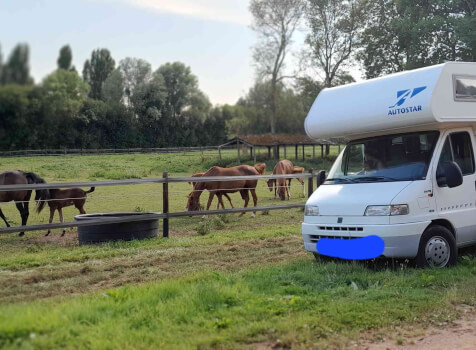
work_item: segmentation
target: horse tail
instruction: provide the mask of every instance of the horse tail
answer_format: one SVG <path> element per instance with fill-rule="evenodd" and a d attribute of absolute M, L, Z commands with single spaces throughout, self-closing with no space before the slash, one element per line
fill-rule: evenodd
<path fill-rule="evenodd" d="M 85 192 L 87 194 L 91 193 L 95 191 L 95 187 L 91 187 L 90 190 Z"/>
<path fill-rule="evenodd" d="M 48 190 L 44 189 L 37 189 L 36 192 L 35 201 L 37 202 L 37 206 L 36 210 L 39 214 L 43 209 L 46 204 L 46 202 L 48 195 Z M 39 184 L 46 183 L 46 181 L 35 173 L 33 172 L 26 172 L 28 173 L 23 173 L 25 176 L 27 180 L 28 184 Z"/>

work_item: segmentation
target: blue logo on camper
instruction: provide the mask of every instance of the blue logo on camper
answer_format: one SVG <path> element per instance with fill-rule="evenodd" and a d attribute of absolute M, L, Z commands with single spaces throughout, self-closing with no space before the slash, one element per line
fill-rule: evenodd
<path fill-rule="evenodd" d="M 426 85 L 422 87 L 418 87 L 418 88 L 402 90 L 397 92 L 397 101 L 394 105 L 389 107 L 390 108 L 395 108 L 400 106 L 404 104 L 407 99 L 410 99 L 417 95 L 421 92 L 426 89 Z"/>
<path fill-rule="evenodd" d="M 366 236 L 368 237 L 350 239 L 328 238 L 323 238 L 319 239 L 316 245 L 316 249 L 319 254 L 342 259 L 355 260 L 363 260 L 377 258 L 383 254 L 385 247 L 383 239 L 376 235 Z"/>
<path fill-rule="evenodd" d="M 417 112 L 422 110 L 422 106 L 420 105 L 406 107 L 400 108 L 403 104 L 417 95 L 423 91 L 428 87 L 426 85 L 421 87 L 414 88 L 412 89 L 408 89 L 397 91 L 397 100 L 395 104 L 389 107 L 388 115 L 407 114 L 405 113 Z"/>

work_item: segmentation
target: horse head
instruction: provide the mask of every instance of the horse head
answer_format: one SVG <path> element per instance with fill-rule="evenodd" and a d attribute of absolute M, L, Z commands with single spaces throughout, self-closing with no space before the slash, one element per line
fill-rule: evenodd
<path fill-rule="evenodd" d="M 275 184 L 275 179 L 271 179 L 267 180 L 267 185 L 270 192 L 273 190 L 274 182 Z"/>
<path fill-rule="evenodd" d="M 200 209 L 199 193 L 195 192 L 193 192 L 188 195 L 188 199 L 186 207 L 186 211 L 200 211 L 201 207 Z"/>

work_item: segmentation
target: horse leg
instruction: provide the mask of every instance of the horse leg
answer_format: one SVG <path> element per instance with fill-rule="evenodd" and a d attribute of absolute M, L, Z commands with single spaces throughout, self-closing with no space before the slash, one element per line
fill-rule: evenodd
<path fill-rule="evenodd" d="M 206 210 L 208 211 L 212 203 L 215 193 L 214 191 L 210 191 L 209 197 Z M 205 218 L 206 216 L 207 215 L 203 215 L 202 218 Z"/>
<path fill-rule="evenodd" d="M 242 190 L 240 191 L 241 195 L 244 200 L 244 208 L 246 208 L 248 204 L 249 200 L 249 194 L 247 188 L 246 190 Z M 246 212 L 242 212 L 240 215 L 240 217 L 246 214 Z"/>
<path fill-rule="evenodd" d="M 6 225 L 6 227 L 10 227 L 9 223 L 7 222 L 6 218 L 3 213 L 1 209 L 0 210 L 0 217 L 2 218 Z"/>
<path fill-rule="evenodd" d="M 59 208 L 58 209 L 60 221 L 60 223 L 61 223 L 65 222 L 63 220 L 63 216 L 62 209 L 61 207 Z M 66 232 L 65 228 L 64 227 L 61 235 L 62 238 L 64 236 Z"/>
<path fill-rule="evenodd" d="M 26 219 L 25 217 L 23 203 L 17 201 L 16 206 L 21 216 L 22 222 L 21 226 L 22 225 L 23 227 L 26 223 Z M 19 233 L 19 236 L 24 236 L 24 232 L 23 231 Z"/>
<path fill-rule="evenodd" d="M 256 189 L 254 188 L 252 189 L 250 189 L 250 191 L 252 195 L 254 206 L 255 208 L 257 205 L 257 201 L 258 201 L 256 193 Z M 253 218 L 255 217 L 256 213 L 254 210 L 251 216 Z"/>
<path fill-rule="evenodd" d="M 86 213 L 84 209 L 83 205 L 77 205 L 76 207 L 79 211 L 81 215 L 87 214 Z"/>
<path fill-rule="evenodd" d="M 50 208 L 50 213 L 49 224 L 51 224 L 53 220 L 54 216 L 54 213 L 55 209 L 51 207 Z M 48 230 L 45 236 L 47 236 L 51 233 L 51 229 L 48 229 Z"/>
<path fill-rule="evenodd" d="M 287 195 L 289 201 L 290 198 L 289 187 L 285 184 L 287 183 L 284 183 L 285 188 Z"/>
<path fill-rule="evenodd" d="M 229 195 L 225 193 L 224 196 L 225 194 L 225 196 L 228 200 L 231 206 L 231 208 L 234 208 L 232 202 L 232 201 Z"/>
<path fill-rule="evenodd" d="M 217 210 L 219 209 L 219 205 L 221 205 L 223 210 L 225 210 L 224 204 L 222 196 L 222 194 L 219 195 L 217 194 L 218 199 Z"/>
<path fill-rule="evenodd" d="M 288 197 L 289 200 L 290 198 L 289 188 L 291 187 L 291 179 L 289 179 L 288 182 L 288 186 L 286 188 L 287 193 Z"/>
<path fill-rule="evenodd" d="M 278 184 L 276 179 L 275 178 L 273 186 L 274 188 L 274 197 L 276 200 L 277 196 L 277 186 Z"/>

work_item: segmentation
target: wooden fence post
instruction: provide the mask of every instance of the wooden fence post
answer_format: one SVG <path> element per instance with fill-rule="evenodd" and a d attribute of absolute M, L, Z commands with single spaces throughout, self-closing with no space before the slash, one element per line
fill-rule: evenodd
<path fill-rule="evenodd" d="M 219 160 L 222 160 L 221 149 L 219 146 L 218 150 L 219 156 Z"/>
<path fill-rule="evenodd" d="M 308 178 L 308 198 L 312 195 L 313 191 L 313 180 L 314 178 L 313 173 L 313 169 L 311 168 L 310 167 L 309 172 L 312 176 Z"/>
<path fill-rule="evenodd" d="M 163 179 L 164 177 L 165 181 L 163 184 L 163 214 L 167 214 L 169 213 L 169 206 L 168 185 L 168 173 L 164 171 L 163 175 Z M 168 239 L 169 235 L 169 221 L 168 214 L 167 217 L 163 219 L 163 237 Z"/>
<path fill-rule="evenodd" d="M 296 143 L 295 148 L 295 160 L 298 160 L 298 146 Z"/>
<path fill-rule="evenodd" d="M 303 143 L 302 148 L 302 161 L 305 161 L 305 146 Z"/>

